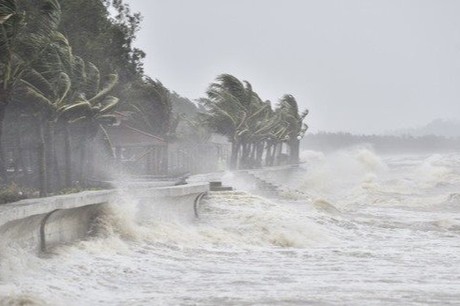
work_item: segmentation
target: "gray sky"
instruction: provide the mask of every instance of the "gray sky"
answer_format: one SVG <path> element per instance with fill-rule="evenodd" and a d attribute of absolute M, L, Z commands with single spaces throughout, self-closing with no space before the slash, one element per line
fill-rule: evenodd
<path fill-rule="evenodd" d="M 275 102 L 285 93 L 294 94 L 302 108 L 311 109 L 308 121 L 312 131 L 344 131 L 371 133 L 426 124 L 436 118 L 460 119 L 460 1 L 454 0 L 213 0 L 127 0 L 133 10 L 143 13 L 144 21 L 136 45 L 147 52 L 145 66 L 147 74 L 162 81 L 166 86 L 184 96 L 193 99 L 203 96 L 207 86 L 219 73 L 230 73 L 241 79 L 248 80 L 261 97 Z"/>

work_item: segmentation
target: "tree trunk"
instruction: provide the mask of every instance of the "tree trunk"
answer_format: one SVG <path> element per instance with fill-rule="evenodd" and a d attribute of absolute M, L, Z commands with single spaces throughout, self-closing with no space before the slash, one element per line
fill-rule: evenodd
<path fill-rule="evenodd" d="M 241 164 L 244 169 L 247 169 L 249 165 L 249 161 L 248 163 L 249 158 L 250 148 L 250 144 L 248 144 L 245 140 L 242 144 L 242 149 Z"/>
<path fill-rule="evenodd" d="M 38 147 L 36 146 L 32 146 L 34 147 L 30 147 L 27 151 L 27 164 L 29 169 L 30 167 L 31 175 L 30 174 L 28 178 L 29 179 L 28 184 L 30 186 L 36 186 L 36 180 L 35 182 L 36 173 L 38 173 L 38 168 L 37 166 L 39 163 L 37 159 L 38 157 Z"/>
<path fill-rule="evenodd" d="M 86 183 L 87 183 L 94 178 L 95 169 L 95 163 L 94 161 L 95 157 L 93 147 L 94 149 L 94 143 L 93 141 L 89 141 L 90 146 L 87 146 L 87 166 L 86 171 L 87 169 L 86 176 Z M 90 144 L 93 143 L 93 146 Z"/>
<path fill-rule="evenodd" d="M 257 151 L 258 143 L 254 142 L 250 145 L 250 149 L 249 162 L 251 168 L 256 168 L 257 166 L 256 159 L 256 155 Z"/>
<path fill-rule="evenodd" d="M 162 150 L 161 169 L 162 174 L 168 175 L 169 165 L 169 145 L 167 142 L 166 145 L 163 146 Z"/>
<path fill-rule="evenodd" d="M 64 129 L 63 127 L 64 137 L 64 146 L 65 174 L 65 186 L 69 189 L 72 185 L 72 165 L 71 140 L 71 136 L 68 123 L 64 123 Z"/>
<path fill-rule="evenodd" d="M 298 164 L 299 162 L 299 155 L 300 145 L 300 141 L 296 139 L 290 141 L 289 147 L 290 149 L 290 163 L 293 164 Z"/>
<path fill-rule="evenodd" d="M 268 142 L 267 143 L 265 159 L 265 166 L 270 166 L 271 152 L 273 147 L 272 143 Z"/>
<path fill-rule="evenodd" d="M 284 142 L 280 142 L 277 147 L 275 159 L 275 166 L 279 166 L 282 165 L 283 159 L 283 150 Z"/>
<path fill-rule="evenodd" d="M 270 166 L 274 166 L 278 164 L 277 163 L 279 147 L 280 144 L 279 143 L 275 143 L 273 148 L 271 160 Z"/>
<path fill-rule="evenodd" d="M 55 190 L 60 190 L 62 187 L 61 168 L 60 170 L 57 149 L 57 145 L 55 131 L 53 128 L 53 138 L 52 147 L 53 161 L 52 159 L 54 171 L 55 186 Z"/>
<path fill-rule="evenodd" d="M 46 155 L 46 159 L 47 179 L 47 192 L 55 192 L 55 180 L 56 182 L 55 172 L 56 170 L 54 166 L 54 127 L 52 122 L 45 120 L 45 128 L 44 135 Z"/>
<path fill-rule="evenodd" d="M 255 157 L 255 165 L 257 168 L 261 168 L 262 166 L 262 159 L 264 146 L 264 142 L 262 141 L 257 144 L 256 147 L 255 152 L 256 150 Z"/>
<path fill-rule="evenodd" d="M 86 156 L 86 148 L 87 142 L 86 138 L 84 139 L 83 139 L 80 145 L 80 163 L 79 182 L 80 186 L 85 186 L 86 184 L 85 179 L 87 159 Z"/>
<path fill-rule="evenodd" d="M 44 132 L 45 127 L 43 125 L 47 123 L 38 123 L 39 125 L 39 137 L 38 152 L 39 174 L 39 189 L 40 197 L 46 197 L 48 193 L 47 190 L 48 183 L 47 182 L 47 169 L 46 154 L 45 145 L 46 147 L 45 138 L 45 130 Z"/>
<path fill-rule="evenodd" d="M 2 183 L 6 185 L 8 184 L 7 167 L 7 163 L 5 158 L 5 154 L 3 142 L 3 125 L 5 117 L 6 111 L 7 106 L 9 101 L 9 95 L 8 91 L 7 91 L 0 86 L 0 175 L 2 179 Z"/>
<path fill-rule="evenodd" d="M 21 140 L 22 135 L 21 134 L 21 129 L 17 127 L 17 133 L 15 138 L 16 154 L 17 154 L 16 159 L 16 169 L 18 169 L 18 173 L 20 168 L 22 171 L 22 184 L 27 183 L 28 179 L 28 172 L 25 165 L 24 158 L 23 150 Z"/>
<path fill-rule="evenodd" d="M 236 170 L 238 165 L 238 159 L 239 143 L 237 140 L 233 140 L 232 145 L 231 155 L 230 162 L 230 169 L 232 170 Z"/>

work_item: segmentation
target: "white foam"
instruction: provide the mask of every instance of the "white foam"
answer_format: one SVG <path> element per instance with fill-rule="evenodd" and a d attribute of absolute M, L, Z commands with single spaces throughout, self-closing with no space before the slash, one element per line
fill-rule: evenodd
<path fill-rule="evenodd" d="M 405 305 L 428 301 L 434 304 L 452 304 L 460 299 L 460 256 L 458 252 L 460 225 L 458 186 L 459 158 L 455 155 L 383 158 L 365 147 L 328 155 L 307 153 L 308 166 L 305 173 L 299 172 L 297 188 L 310 196 L 270 200 L 243 192 L 212 193 L 200 206 L 200 219 L 192 223 L 184 222 L 180 218 L 139 223 L 135 217 L 140 213 L 135 202 L 128 194 L 115 205 L 106 207 L 105 217 L 101 218 L 93 230 L 97 235 L 71 246 L 60 247 L 47 257 L 39 258 L 17 248 L 0 248 L 0 305 L 19 305 L 26 303 L 33 305 L 111 305 L 200 304 L 206 305 L 315 303 L 320 304 L 363 304 L 367 303 Z"/>

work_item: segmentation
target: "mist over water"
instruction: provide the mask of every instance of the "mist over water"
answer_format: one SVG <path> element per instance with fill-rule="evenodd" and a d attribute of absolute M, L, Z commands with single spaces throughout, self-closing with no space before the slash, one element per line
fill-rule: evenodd
<path fill-rule="evenodd" d="M 212 193 L 201 203 L 199 219 L 193 222 L 179 220 L 136 223 L 136 204 L 128 194 L 116 205 L 109 208 L 107 216 L 99 221 L 94 230 L 98 234 L 86 241 L 56 249 L 47 257 L 36 257 L 11 246 L 0 250 L 0 305 L 21 305 L 27 302 L 32 305 L 149 305 L 157 304 L 210 305 L 250 304 L 255 305 L 303 305 L 308 304 L 385 305 L 452 304 L 460 303 L 460 247 L 458 243 L 460 234 L 460 154 L 379 156 L 367 148 L 355 148 L 325 155 L 319 152 L 302 152 L 303 168 L 289 181 L 277 181 L 277 177 L 267 177 L 274 183 L 286 187 L 278 199 L 253 195 L 229 173 L 223 180 L 241 189 L 233 192 Z"/>

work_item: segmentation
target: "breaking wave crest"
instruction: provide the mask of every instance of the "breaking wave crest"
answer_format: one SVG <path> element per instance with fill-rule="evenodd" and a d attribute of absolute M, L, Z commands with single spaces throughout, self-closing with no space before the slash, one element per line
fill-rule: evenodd
<path fill-rule="evenodd" d="M 225 301 L 251 303 L 252 292 L 241 300 L 241 290 L 253 290 L 259 302 L 272 291 L 272 287 L 281 284 L 297 294 L 299 285 L 309 281 L 305 301 L 311 296 L 320 296 L 324 291 L 311 276 L 319 277 L 321 282 L 335 285 L 342 297 L 348 294 L 369 294 L 368 287 L 362 289 L 359 284 L 374 283 L 386 289 L 381 300 L 386 301 L 388 291 L 395 290 L 387 280 L 411 283 L 417 278 L 412 258 L 420 258 L 425 269 L 437 268 L 445 275 L 459 275 L 450 271 L 460 259 L 455 252 L 460 231 L 460 220 L 456 212 L 460 212 L 460 195 L 458 191 L 460 159 L 455 156 L 383 157 L 367 148 L 357 148 L 328 155 L 315 152 L 304 152 L 306 171 L 298 171 L 289 184 L 301 193 L 285 193 L 282 199 L 271 200 L 244 192 L 230 192 L 212 193 L 202 201 L 199 210 L 200 219 L 187 223 L 181 218 L 164 220 L 150 219 L 139 222 L 139 204 L 128 194 L 123 195 L 117 203 L 104 207 L 105 211 L 95 224 L 90 238 L 72 245 L 59 247 L 46 257 L 38 257 L 13 246 L 0 247 L 0 305 L 60 305 L 82 300 L 95 305 L 124 304 L 181 304 L 189 302 L 199 304 L 219 304 L 214 288 L 205 288 L 210 284 L 219 286 L 220 292 L 227 292 L 231 298 Z M 342 286 L 345 280 L 355 280 L 349 290 Z M 178 278 L 184 290 L 176 294 Z M 271 296 L 267 303 L 279 302 L 276 296 Z M 432 254 L 425 250 L 435 250 L 440 254 Z M 438 247 L 441 240 L 445 248 Z M 380 269 L 378 273 L 372 273 L 373 269 Z M 288 183 L 279 180 L 279 185 Z M 360 274 L 365 269 L 370 273 Z"/>
<path fill-rule="evenodd" d="M 240 246 L 245 247 L 256 246 L 303 247 L 326 243 L 332 239 L 326 228 L 315 222 L 309 211 L 291 206 L 285 203 L 275 203 L 268 200 L 245 193 L 234 193 L 232 194 L 214 196 L 203 204 L 203 218 L 213 221 L 205 222 L 205 226 L 200 226 L 200 232 L 207 237 L 229 246 Z"/>
<path fill-rule="evenodd" d="M 435 154 L 428 156 L 393 156 L 383 157 L 378 155 L 368 148 L 355 148 L 326 155 L 315 152 L 304 152 L 303 156 L 307 170 L 303 176 L 297 179 L 297 189 L 309 194 L 312 199 L 323 198 L 333 202 L 338 208 L 372 205 L 391 205 L 411 207 L 440 205 L 445 203 L 445 199 L 460 183 L 460 163 L 457 154 Z"/>
<path fill-rule="evenodd" d="M 9 296 L 4 297 L 0 297 L 0 306 L 45 306 L 52 305 L 45 301 L 32 295 L 22 294 L 13 295 L 9 294 Z"/>
<path fill-rule="evenodd" d="M 166 222 L 153 220 L 147 223 L 140 224 L 135 221 L 135 210 L 127 214 L 125 208 L 116 206 L 110 207 L 108 212 L 98 222 L 97 229 L 100 237 L 104 237 L 105 242 L 110 239 L 117 244 L 124 240 L 139 241 L 150 243 L 172 244 L 191 248 L 202 247 L 248 248 L 269 246 L 284 247 L 306 247 L 320 243 L 324 243 L 331 239 L 325 228 L 314 221 L 309 211 L 297 209 L 285 203 L 278 204 L 266 199 L 243 192 L 227 192 L 208 196 L 201 205 L 200 212 L 200 220 L 192 224 L 183 222 L 179 219 Z M 126 217 L 131 214 L 132 218 Z M 94 241 L 90 242 L 94 245 Z"/>

